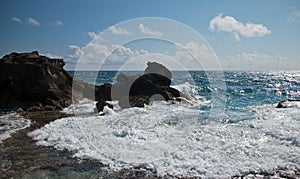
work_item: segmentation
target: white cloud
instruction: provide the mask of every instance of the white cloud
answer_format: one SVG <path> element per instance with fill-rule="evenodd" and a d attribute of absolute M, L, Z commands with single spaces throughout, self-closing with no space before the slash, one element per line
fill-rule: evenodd
<path fill-rule="evenodd" d="M 54 22 L 54 25 L 57 26 L 62 26 L 63 25 L 62 21 L 58 20 Z"/>
<path fill-rule="evenodd" d="M 155 36 L 163 36 L 164 34 L 162 32 L 158 31 L 153 31 L 148 28 L 148 27 L 141 23 L 138 27 L 141 32 L 146 35 Z"/>
<path fill-rule="evenodd" d="M 40 24 L 37 20 L 32 18 L 28 18 L 27 21 L 30 25 L 39 26 L 40 26 Z"/>
<path fill-rule="evenodd" d="M 83 50 L 81 49 L 82 48 L 76 45 L 69 45 L 70 54 L 68 55 L 68 59 L 69 58 L 73 59 L 78 60 L 81 55 L 83 54 Z"/>
<path fill-rule="evenodd" d="M 20 18 L 16 17 L 12 17 L 12 20 L 19 23 L 22 23 L 22 20 Z"/>
<path fill-rule="evenodd" d="M 47 53 L 43 54 L 39 54 L 53 59 L 63 59 L 63 57 L 61 56 L 55 55 L 50 53 Z"/>
<path fill-rule="evenodd" d="M 292 22 L 300 19 L 300 11 L 292 11 L 289 15 L 287 19 L 288 22 Z"/>
<path fill-rule="evenodd" d="M 88 32 L 88 35 L 93 39 L 97 37 L 97 34 L 94 32 Z"/>
<path fill-rule="evenodd" d="M 239 39 L 239 35 L 241 35 L 247 37 L 262 37 L 266 35 L 271 33 L 272 32 L 268 28 L 261 24 L 257 24 L 250 22 L 248 22 L 245 24 L 236 20 L 234 17 L 228 16 L 223 17 L 223 15 L 221 14 L 211 19 L 209 27 L 212 31 L 217 30 L 234 33 L 233 34 L 233 36 L 236 40 Z"/>
<path fill-rule="evenodd" d="M 239 34 L 236 32 L 234 33 L 233 34 L 233 38 L 238 41 L 240 40 Z"/>
<path fill-rule="evenodd" d="M 132 32 L 129 32 L 127 29 L 113 26 L 110 26 L 108 29 L 112 34 L 117 35 L 132 35 Z"/>
<path fill-rule="evenodd" d="M 103 38 L 101 35 L 94 32 L 89 32 L 87 33 L 90 38 L 92 38 L 92 40 L 95 40 L 98 41 L 93 43 L 99 43 L 103 42 L 104 39 Z"/>

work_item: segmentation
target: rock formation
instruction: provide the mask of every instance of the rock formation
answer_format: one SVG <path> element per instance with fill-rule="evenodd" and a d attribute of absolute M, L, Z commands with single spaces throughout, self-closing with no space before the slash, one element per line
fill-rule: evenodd
<path fill-rule="evenodd" d="M 158 63 L 154 62 L 148 62 L 145 70 L 143 75 L 127 76 L 121 72 L 117 77 L 117 82 L 112 85 L 112 100 L 119 100 L 119 104 L 122 108 L 135 107 L 142 107 L 146 104 L 148 104 L 152 101 L 162 101 L 174 100 L 183 95 L 179 91 L 171 87 L 170 88 L 172 74 L 166 67 Z"/>
<path fill-rule="evenodd" d="M 28 111 L 55 110 L 59 110 L 70 105 L 74 101 L 78 101 L 84 98 L 97 99 L 111 100 L 110 96 L 111 86 L 110 84 L 105 84 L 101 86 L 94 86 L 83 82 L 72 77 L 68 72 L 63 69 L 65 62 L 61 59 L 51 59 L 45 56 L 41 56 L 35 51 L 28 53 L 12 53 L 3 57 L 0 61 L 0 109 L 8 109 L 21 108 Z M 97 95 L 95 97 L 94 89 Z"/>
<path fill-rule="evenodd" d="M 0 61 L 0 109 L 10 109 L 21 108 L 27 111 L 60 110 L 65 107 L 69 106 L 73 102 L 79 101 L 84 98 L 98 101 L 96 107 L 98 112 L 103 111 L 104 106 L 114 107 L 106 101 L 117 100 L 122 108 L 135 107 L 142 107 L 152 101 L 171 100 L 178 100 L 178 97 L 183 96 L 183 94 L 170 86 L 171 82 L 172 74 L 165 66 L 155 62 L 148 62 L 148 66 L 142 75 L 128 76 L 122 73 L 118 75 L 116 84 L 112 84 L 106 83 L 100 86 L 96 86 L 85 83 L 71 76 L 68 72 L 63 69 L 65 62 L 61 59 L 52 59 L 45 56 L 41 56 L 38 52 L 34 51 L 30 53 L 12 53 L 3 57 Z"/>

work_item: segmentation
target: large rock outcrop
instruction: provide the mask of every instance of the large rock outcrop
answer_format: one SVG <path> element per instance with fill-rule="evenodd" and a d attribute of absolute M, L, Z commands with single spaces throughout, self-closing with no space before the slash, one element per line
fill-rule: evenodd
<path fill-rule="evenodd" d="M 133 107 L 142 107 L 146 104 L 148 104 L 152 101 L 163 101 L 174 100 L 183 95 L 182 93 L 175 89 L 170 86 L 171 82 L 172 74 L 166 67 L 161 64 L 154 62 L 148 62 L 147 67 L 142 75 L 127 76 L 121 72 L 117 77 L 117 82 L 112 85 L 112 91 L 111 95 L 113 100 L 118 100 L 120 107 L 124 108 Z"/>
<path fill-rule="evenodd" d="M 155 62 L 148 62 L 148 66 L 142 75 L 128 76 L 122 73 L 118 75 L 116 83 L 112 84 L 106 83 L 100 86 L 96 86 L 85 83 L 75 78 L 62 68 L 66 63 L 61 59 L 52 59 L 45 56 L 41 56 L 38 52 L 34 51 L 30 53 L 12 53 L 3 57 L 0 61 L 0 109 L 10 109 L 21 108 L 28 111 L 59 110 L 70 105 L 73 102 L 79 101 L 84 98 L 98 101 L 96 108 L 98 112 L 103 110 L 105 105 L 114 107 L 106 101 L 118 100 L 121 108 L 136 107 L 142 107 L 152 101 L 171 100 L 178 100 L 178 97 L 185 95 L 170 86 L 172 74 L 165 66 Z"/>
<path fill-rule="evenodd" d="M 45 56 L 41 56 L 35 51 L 28 53 L 12 53 L 3 57 L 0 61 L 0 109 L 8 109 L 21 108 L 28 111 L 43 110 L 50 110 L 61 109 L 70 105 L 74 101 L 78 101 L 84 98 L 88 98 L 93 100 L 98 99 L 111 100 L 110 96 L 111 86 L 110 84 L 105 84 L 101 86 L 94 86 L 83 82 L 72 77 L 68 72 L 63 69 L 65 62 L 61 59 L 51 59 Z"/>

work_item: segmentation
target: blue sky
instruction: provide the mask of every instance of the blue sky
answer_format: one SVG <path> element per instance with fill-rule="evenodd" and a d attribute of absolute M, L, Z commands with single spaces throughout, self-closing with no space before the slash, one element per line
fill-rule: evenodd
<path fill-rule="evenodd" d="M 115 0 L 105 1 L 73 1 L 69 0 L 61 1 L 55 0 L 47 1 L 29 0 L 25 1 L 3 0 L 0 7 L 1 18 L 0 43 L 0 55 L 2 56 L 13 51 L 21 52 L 37 50 L 42 54 L 64 58 L 67 62 L 67 68 L 75 68 L 71 64 L 76 62 L 83 50 L 97 34 L 124 21 L 136 18 L 147 17 L 159 17 L 171 19 L 187 25 L 199 33 L 214 51 L 224 69 L 245 70 L 258 70 L 287 69 L 300 70 L 300 1 L 272 0 L 259 1 L 261 0 L 236 1 L 230 0 L 226 1 L 208 0 L 198 1 L 194 0 L 186 1 L 157 0 L 149 1 L 132 0 L 128 1 Z M 140 23 L 139 29 L 147 29 L 153 32 L 160 32 L 160 26 L 152 27 L 144 23 Z M 193 42 L 186 42 L 183 46 L 193 48 Z M 145 50 L 151 51 L 152 46 L 148 44 L 144 46 Z M 130 27 L 122 29 L 130 31 Z M 134 51 L 135 46 L 129 47 Z M 139 52 L 135 55 L 144 54 Z M 121 30 L 116 28 L 111 30 Z M 138 50 L 142 50 L 140 45 Z M 172 31 L 177 29 L 168 29 Z"/>

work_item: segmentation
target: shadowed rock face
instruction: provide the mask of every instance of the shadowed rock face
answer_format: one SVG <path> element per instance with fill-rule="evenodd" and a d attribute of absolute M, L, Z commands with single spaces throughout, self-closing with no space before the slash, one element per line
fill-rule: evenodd
<path fill-rule="evenodd" d="M 146 104 L 149 104 L 150 101 L 163 101 L 174 100 L 178 97 L 182 96 L 182 93 L 175 89 L 170 86 L 171 82 L 172 74 L 166 67 L 161 64 L 154 62 L 148 62 L 145 70 L 143 75 L 127 76 L 125 74 L 121 73 L 118 75 L 116 83 L 112 85 L 112 100 L 119 100 L 119 104 L 121 108 L 136 107 L 142 107 Z"/>
<path fill-rule="evenodd" d="M 35 51 L 30 53 L 12 53 L 3 57 L 0 61 L 0 109 L 6 109 L 21 108 L 25 110 L 31 111 L 50 110 L 61 109 L 70 105 L 74 101 L 78 101 L 84 98 L 95 100 L 94 89 L 96 92 L 96 99 L 102 98 L 100 99 L 110 100 L 111 84 L 105 84 L 101 86 L 94 86 L 83 82 L 72 77 L 68 72 L 63 69 L 65 62 L 61 59 L 52 59 L 40 55 Z"/>

